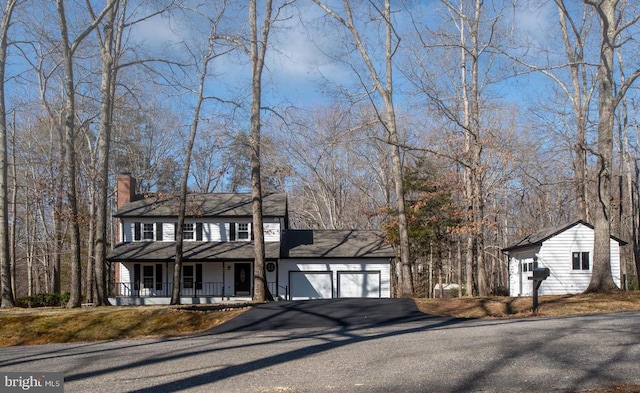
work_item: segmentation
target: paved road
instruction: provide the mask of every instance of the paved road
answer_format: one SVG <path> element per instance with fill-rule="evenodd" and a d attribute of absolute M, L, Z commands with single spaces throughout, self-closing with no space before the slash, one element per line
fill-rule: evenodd
<path fill-rule="evenodd" d="M 323 307 L 305 302 L 292 312 L 326 321 L 324 326 L 308 328 L 295 317 L 288 328 L 281 327 L 277 330 L 263 330 L 252 324 L 242 323 L 195 337 L 163 340 L 133 340 L 102 343 L 54 345 L 2 348 L 0 352 L 0 371 L 44 371 L 65 373 L 65 392 L 432 392 L 560 392 L 581 390 L 617 382 L 640 382 L 640 313 L 563 318 L 495 321 L 461 320 L 421 316 L 408 309 L 404 319 L 386 318 L 365 305 L 351 312 L 332 305 L 334 313 L 322 314 Z M 397 309 L 406 307 L 404 300 L 398 300 Z M 284 302 L 281 307 L 293 307 Z M 395 301 L 386 306 L 393 308 Z M 268 325 L 274 321 L 263 320 Z"/>

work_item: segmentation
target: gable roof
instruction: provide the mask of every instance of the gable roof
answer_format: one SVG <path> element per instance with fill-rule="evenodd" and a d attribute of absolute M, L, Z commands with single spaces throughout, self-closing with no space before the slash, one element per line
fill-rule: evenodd
<path fill-rule="evenodd" d="M 187 195 L 186 215 L 190 217 L 211 217 L 215 216 L 226 217 L 252 217 L 252 194 L 220 193 L 208 193 Z M 178 213 L 179 201 L 178 197 L 174 195 L 160 195 L 137 200 L 126 204 L 115 213 L 113 217 L 177 217 Z M 285 193 L 276 193 L 263 196 L 263 217 L 285 217 L 287 210 L 287 198 Z"/>
<path fill-rule="evenodd" d="M 543 242 L 579 224 L 585 225 L 586 226 L 593 230 L 594 226 L 582 220 L 578 220 L 569 224 L 565 224 L 560 226 L 545 228 L 532 233 L 526 236 L 522 239 L 502 249 L 502 252 L 506 252 L 524 248 L 541 246 Z M 611 235 L 611 239 L 615 240 L 621 245 L 626 245 L 626 242 Z"/>
<path fill-rule="evenodd" d="M 376 231 L 285 230 L 283 234 L 283 242 L 265 242 L 265 255 L 267 259 L 290 258 L 392 258 L 396 256 L 392 247 L 384 242 L 383 233 Z M 183 261 L 213 261 L 254 260 L 254 242 L 217 242 L 185 241 L 183 245 Z M 169 262 L 174 260 L 176 241 L 143 242 L 118 243 L 106 258 L 110 261 L 153 262 Z"/>

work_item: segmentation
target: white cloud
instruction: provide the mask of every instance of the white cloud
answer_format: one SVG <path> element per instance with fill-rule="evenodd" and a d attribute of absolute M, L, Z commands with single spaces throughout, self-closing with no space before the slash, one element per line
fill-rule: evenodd
<path fill-rule="evenodd" d="M 526 1 L 524 2 L 515 2 L 513 5 L 513 20 L 515 27 L 515 31 L 516 35 L 530 40 L 536 43 L 541 44 L 549 41 L 549 33 L 554 30 L 558 22 L 558 12 L 554 2 L 548 2 Z"/>

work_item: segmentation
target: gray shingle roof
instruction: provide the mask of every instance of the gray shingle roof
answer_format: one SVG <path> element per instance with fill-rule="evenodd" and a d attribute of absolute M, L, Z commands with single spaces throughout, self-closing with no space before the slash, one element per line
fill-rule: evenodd
<path fill-rule="evenodd" d="M 282 258 L 289 258 L 392 258 L 396 256 L 392 247 L 385 242 L 384 233 L 379 231 L 339 230 L 286 230 L 283 235 Z"/>
<path fill-rule="evenodd" d="M 187 198 L 186 215 L 190 217 L 211 217 L 215 216 L 230 217 L 252 217 L 252 198 L 250 194 L 215 193 L 217 194 L 189 194 Z M 116 212 L 113 217 L 177 217 L 177 213 L 179 204 L 178 197 L 173 195 L 159 195 L 130 202 Z M 287 198 L 285 193 L 276 193 L 263 196 L 263 217 L 285 217 L 287 210 Z"/>
<path fill-rule="evenodd" d="M 183 261 L 228 260 L 254 260 L 254 246 L 253 242 L 195 242 L 189 241 L 183 243 Z M 107 259 L 111 261 L 161 262 L 169 262 L 174 261 L 176 242 L 170 242 L 139 242 L 119 243 L 109 254 Z M 274 242 L 267 242 L 265 245 L 265 255 L 267 259 L 277 259 L 279 255 L 280 243 Z"/>
<path fill-rule="evenodd" d="M 265 249 L 266 259 L 289 258 L 392 258 L 396 256 L 392 247 L 385 243 L 382 232 L 375 231 L 287 230 L 283 234 L 283 242 L 265 242 Z M 254 260 L 254 249 L 253 242 L 195 242 L 189 241 L 183 243 L 183 260 L 188 261 Z M 118 244 L 110 253 L 106 259 L 114 261 L 161 262 L 174 260 L 175 251 L 175 242 L 131 242 Z"/>
<path fill-rule="evenodd" d="M 558 226 L 541 229 L 526 236 L 520 240 L 508 246 L 501 251 L 505 252 L 518 249 L 542 245 L 543 242 L 575 226 L 579 224 L 582 224 L 592 229 L 594 228 L 592 225 L 582 220 L 578 220 L 571 223 Z M 622 245 L 628 244 L 626 242 L 611 235 L 611 238 L 617 241 Z"/>

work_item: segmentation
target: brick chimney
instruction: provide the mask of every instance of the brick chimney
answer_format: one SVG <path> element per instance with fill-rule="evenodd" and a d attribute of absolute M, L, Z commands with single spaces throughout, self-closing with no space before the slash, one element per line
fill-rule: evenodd
<path fill-rule="evenodd" d="M 121 173 L 117 175 L 117 209 L 122 208 L 126 204 L 136 199 L 136 179 L 132 177 L 130 173 L 126 172 L 127 173 Z"/>

